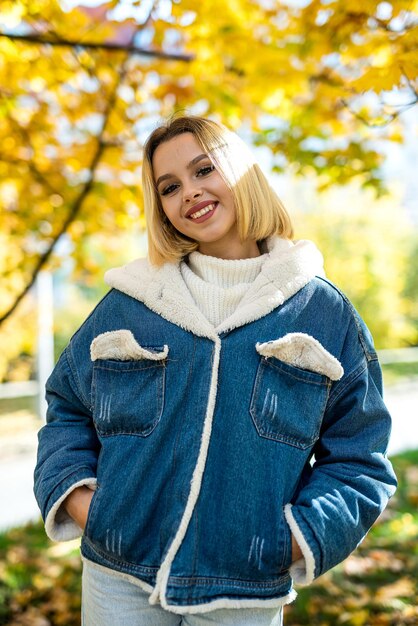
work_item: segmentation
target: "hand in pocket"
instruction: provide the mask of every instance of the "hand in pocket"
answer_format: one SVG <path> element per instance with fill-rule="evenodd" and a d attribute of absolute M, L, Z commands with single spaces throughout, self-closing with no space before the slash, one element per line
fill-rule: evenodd
<path fill-rule="evenodd" d="M 86 525 L 90 504 L 93 497 L 94 491 L 85 486 L 81 486 L 73 490 L 64 501 L 63 505 L 67 512 L 80 528 L 84 529 Z"/>

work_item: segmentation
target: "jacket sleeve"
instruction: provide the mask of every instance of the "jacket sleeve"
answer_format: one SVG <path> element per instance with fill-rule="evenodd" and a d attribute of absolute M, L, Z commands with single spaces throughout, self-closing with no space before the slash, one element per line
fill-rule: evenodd
<path fill-rule="evenodd" d="M 319 439 L 314 451 L 314 464 L 308 467 L 291 504 L 285 506 L 285 515 L 292 532 L 302 551 L 304 558 L 292 565 L 290 571 L 295 583 L 308 584 L 320 575 L 346 558 L 363 539 L 374 522 L 383 510 L 396 488 L 396 478 L 386 453 L 391 427 L 391 419 L 382 397 L 382 382 L 381 371 L 369 332 L 357 313 L 353 310 L 353 318 L 345 339 L 341 360 L 346 374 L 331 389 Z"/>
<path fill-rule="evenodd" d="M 38 435 L 39 442 L 37 463 L 34 475 L 34 492 L 44 520 L 47 535 L 53 540 L 62 541 L 72 539 L 81 535 L 83 531 L 72 519 L 61 505 L 70 492 L 79 486 L 86 485 L 94 489 L 96 484 L 96 469 L 100 444 L 93 424 L 88 387 L 85 383 L 91 368 L 88 337 L 83 336 L 73 339 L 62 354 L 46 385 L 46 395 L 48 406 L 46 425 L 41 429 Z M 84 372 L 75 365 L 84 361 Z M 78 355 L 77 359 L 73 358 L 74 349 Z"/>

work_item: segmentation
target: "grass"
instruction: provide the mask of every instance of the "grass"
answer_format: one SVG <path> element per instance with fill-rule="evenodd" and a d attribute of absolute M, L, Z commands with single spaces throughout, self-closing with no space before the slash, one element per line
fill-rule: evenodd
<path fill-rule="evenodd" d="M 299 589 L 297 601 L 285 609 L 285 624 L 292 626 L 410 626 L 418 624 L 418 450 L 404 453 L 392 458 L 399 480 L 399 488 L 387 509 L 357 551 L 343 563 L 321 577 L 311 587 Z M 79 626 L 81 571 L 78 540 L 59 544 L 52 543 L 46 538 L 42 524 L 38 523 L 14 529 L 0 535 L 0 625 L 17 626 Z"/>
<path fill-rule="evenodd" d="M 54 544 L 47 539 L 42 524 L 38 523 L 15 529 L 0 535 L 0 624 L 12 626 L 79 626 L 81 582 L 80 576 L 81 570 L 78 545 L 78 541 L 65 544 Z"/>

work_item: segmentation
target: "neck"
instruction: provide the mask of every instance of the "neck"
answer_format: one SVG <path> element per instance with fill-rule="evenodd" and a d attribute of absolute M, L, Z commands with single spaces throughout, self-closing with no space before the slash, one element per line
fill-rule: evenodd
<path fill-rule="evenodd" d="M 237 260 L 257 257 L 261 254 L 256 241 L 254 240 L 248 240 L 241 242 L 238 240 L 234 240 L 227 245 L 226 247 L 224 242 L 211 242 L 209 243 L 201 242 L 199 246 L 198 251 L 202 254 L 228 260 Z"/>

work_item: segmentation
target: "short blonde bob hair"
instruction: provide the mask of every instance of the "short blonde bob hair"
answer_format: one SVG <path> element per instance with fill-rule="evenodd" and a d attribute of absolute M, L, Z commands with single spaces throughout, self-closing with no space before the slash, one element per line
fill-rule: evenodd
<path fill-rule="evenodd" d="M 177 262 L 183 257 L 198 248 L 198 242 L 180 233 L 168 220 L 164 213 L 154 179 L 152 162 L 154 154 L 159 145 L 183 133 L 189 132 L 193 134 L 204 153 L 206 153 L 232 192 L 236 209 L 238 233 L 241 241 L 248 239 L 260 241 L 274 234 L 289 239 L 294 235 L 290 218 L 282 203 L 268 182 L 245 143 L 234 133 L 222 125 L 211 120 L 195 116 L 182 115 L 172 117 L 152 132 L 145 144 L 142 172 L 142 177 L 145 211 L 148 233 L 148 255 L 151 263 L 159 267 L 166 262 Z"/>

